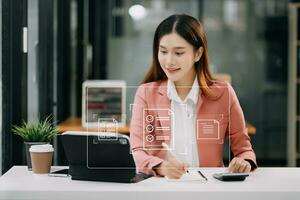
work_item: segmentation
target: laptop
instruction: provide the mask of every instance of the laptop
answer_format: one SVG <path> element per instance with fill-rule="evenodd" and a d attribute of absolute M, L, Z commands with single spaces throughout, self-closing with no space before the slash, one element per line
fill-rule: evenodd
<path fill-rule="evenodd" d="M 69 165 L 69 174 L 73 180 L 103 181 L 109 182 L 134 183 L 147 179 L 152 176 L 141 173 L 136 174 L 136 168 L 134 160 L 130 150 L 129 137 L 123 134 L 107 132 L 99 132 L 68 131 L 59 136 L 62 143 Z"/>

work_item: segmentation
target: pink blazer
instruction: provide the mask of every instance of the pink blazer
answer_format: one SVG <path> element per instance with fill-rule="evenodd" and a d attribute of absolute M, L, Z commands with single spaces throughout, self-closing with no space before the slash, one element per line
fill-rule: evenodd
<path fill-rule="evenodd" d="M 200 91 L 197 106 L 195 111 L 196 117 L 196 132 L 199 160 L 199 166 L 204 167 L 223 167 L 223 147 L 225 138 L 229 138 L 231 150 L 235 157 L 251 160 L 256 166 L 256 157 L 251 145 L 249 136 L 248 136 L 243 113 L 236 95 L 233 89 L 228 83 L 221 81 L 215 81 L 211 88 L 213 96 L 209 98 L 204 96 Z M 172 111 L 170 110 L 171 102 L 168 98 L 167 93 L 167 81 L 157 81 L 143 84 L 138 88 L 136 93 L 132 111 L 132 116 L 130 128 L 130 141 L 134 158 L 138 171 L 150 174 L 156 175 L 153 168 L 162 162 L 165 157 L 166 152 L 161 146 L 162 142 L 170 143 L 171 137 L 171 133 L 170 126 L 173 120 L 169 120 L 172 115 Z"/>

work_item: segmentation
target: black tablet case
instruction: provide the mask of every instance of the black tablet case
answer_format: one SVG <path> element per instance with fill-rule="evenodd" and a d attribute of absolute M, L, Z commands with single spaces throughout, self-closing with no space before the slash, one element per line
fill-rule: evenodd
<path fill-rule="evenodd" d="M 128 139 L 121 134 L 117 134 L 117 137 L 110 137 L 100 138 L 94 135 L 61 135 L 60 139 L 63 145 L 69 164 L 69 173 L 72 177 L 73 180 L 107 181 L 110 182 L 120 182 L 127 183 L 136 182 L 136 169 L 132 154 L 130 152 L 130 147 Z"/>

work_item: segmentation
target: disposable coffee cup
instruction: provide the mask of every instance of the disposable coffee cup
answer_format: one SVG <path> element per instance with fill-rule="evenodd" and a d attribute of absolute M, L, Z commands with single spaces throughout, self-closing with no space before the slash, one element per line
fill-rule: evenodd
<path fill-rule="evenodd" d="M 53 149 L 52 145 L 48 144 L 43 144 L 45 145 L 32 145 L 29 150 L 31 155 L 32 169 L 33 172 L 38 174 L 49 173 L 51 168 L 53 153 L 54 149 Z"/>

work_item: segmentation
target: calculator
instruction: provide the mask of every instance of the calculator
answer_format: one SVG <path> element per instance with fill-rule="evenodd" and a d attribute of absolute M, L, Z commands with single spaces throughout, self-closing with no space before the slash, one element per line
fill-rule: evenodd
<path fill-rule="evenodd" d="M 213 177 L 221 181 L 244 181 L 249 175 L 249 173 L 231 173 L 225 172 L 227 173 L 217 173 L 213 174 Z"/>

